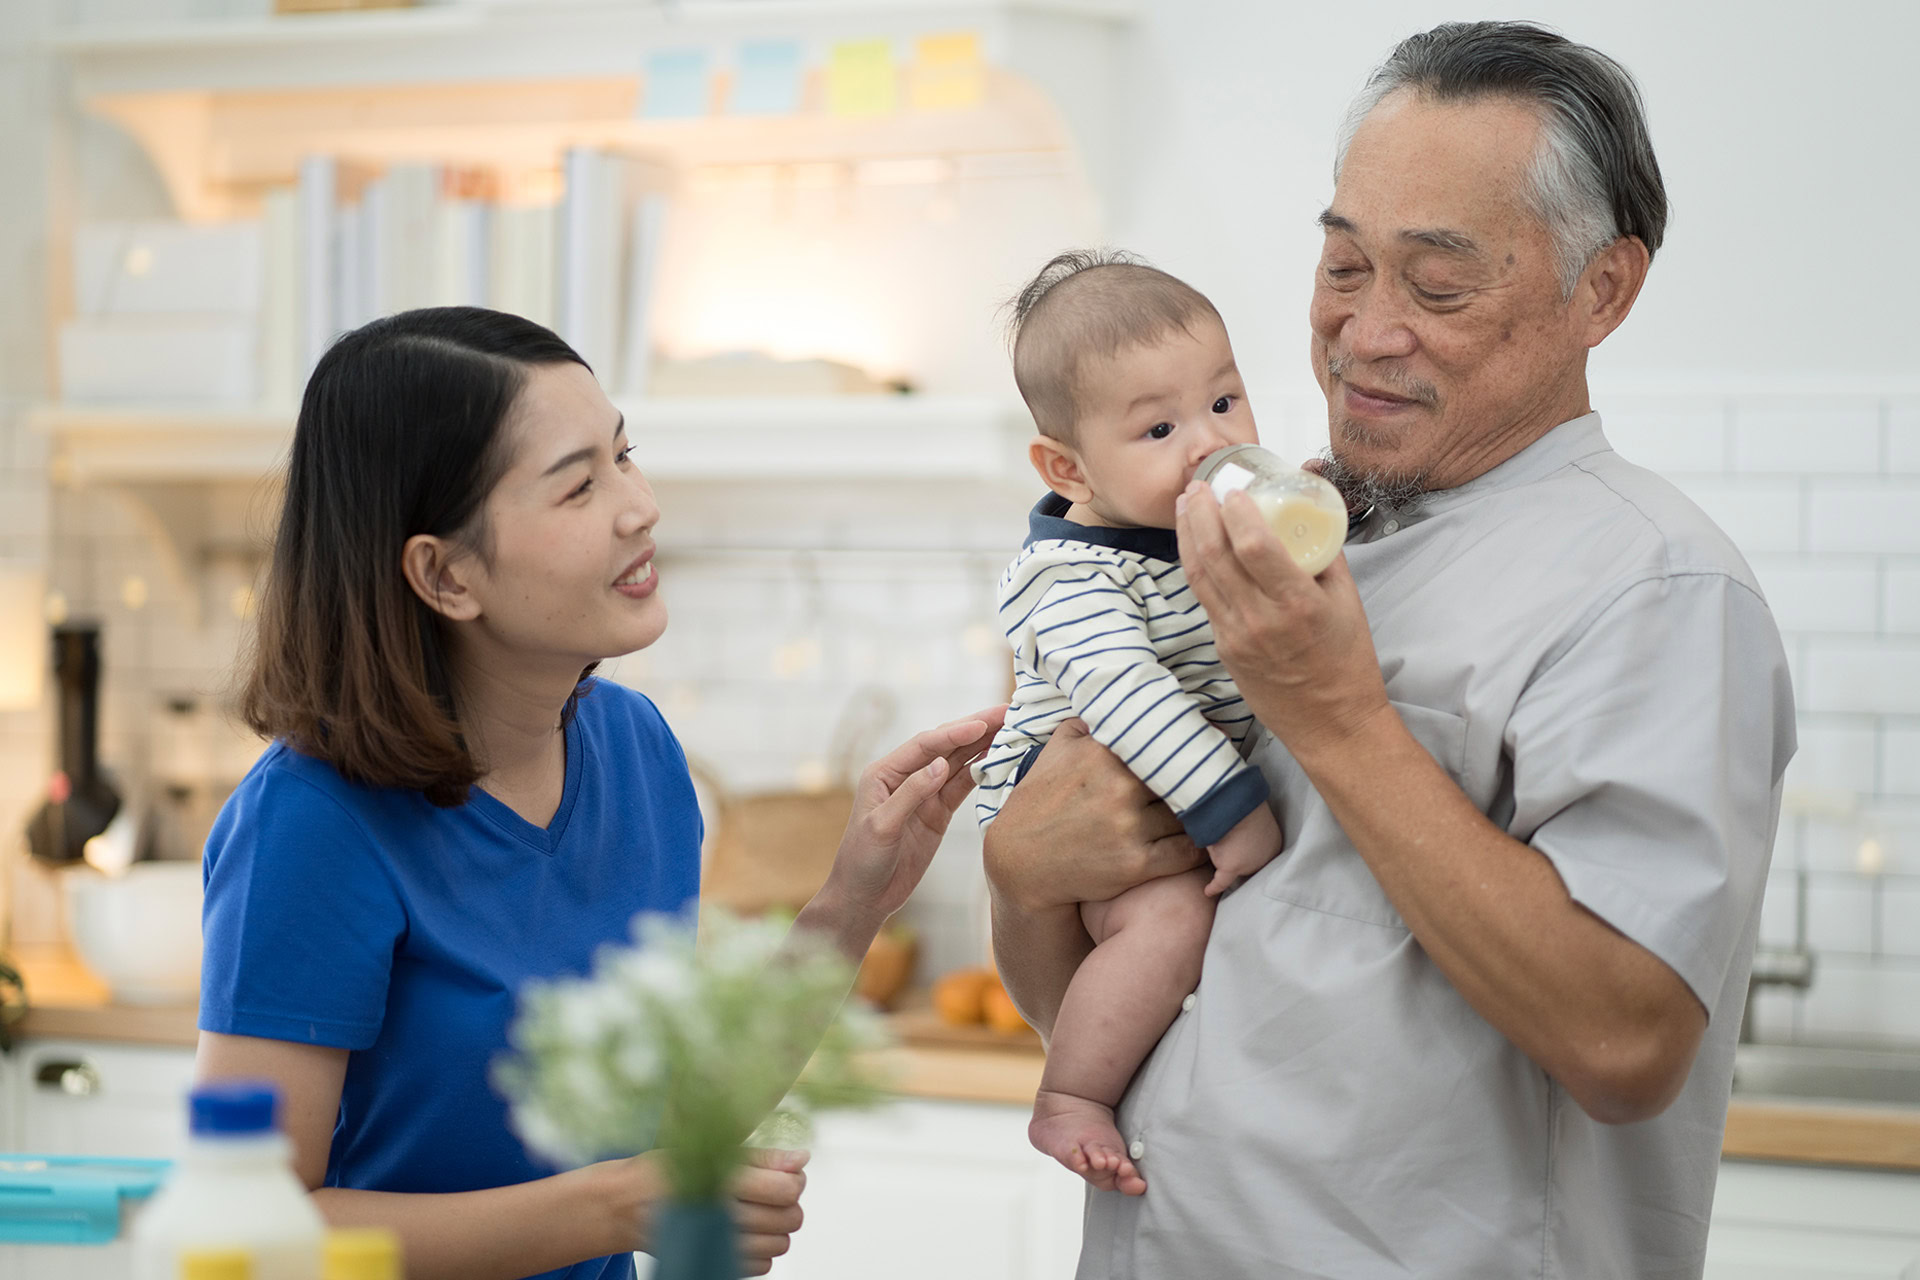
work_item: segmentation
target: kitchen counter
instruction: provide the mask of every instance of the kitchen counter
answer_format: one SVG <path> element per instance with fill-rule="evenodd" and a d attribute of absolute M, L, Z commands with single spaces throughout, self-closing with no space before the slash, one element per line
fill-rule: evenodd
<path fill-rule="evenodd" d="M 1862 1166 L 1920 1171 L 1920 1108 L 1851 1106 L 1736 1097 L 1730 1106 L 1722 1152 L 1728 1158 Z M 26 948 L 15 958 L 26 980 L 30 1010 L 15 1030 L 20 1038 L 98 1040 L 191 1048 L 197 1039 L 193 1005 L 137 1006 L 112 1003 L 104 987 L 63 950 Z M 930 1043 L 920 1034 L 924 1017 L 904 1015 L 894 1020 L 904 1042 L 883 1055 L 899 1092 L 913 1097 L 1020 1105 L 1031 1102 L 1045 1059 L 1029 1042 Z"/>

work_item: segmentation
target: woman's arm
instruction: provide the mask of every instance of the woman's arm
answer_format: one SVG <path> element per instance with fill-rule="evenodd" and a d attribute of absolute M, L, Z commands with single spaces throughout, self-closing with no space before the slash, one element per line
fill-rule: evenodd
<path fill-rule="evenodd" d="M 293 1166 L 330 1226 L 386 1226 L 401 1236 L 408 1275 L 416 1280 L 512 1280 L 598 1257 L 647 1248 L 653 1207 L 664 1190 L 664 1179 L 652 1157 L 607 1161 L 523 1184 L 479 1191 L 442 1194 L 408 1194 L 323 1187 L 348 1056 L 346 1050 L 259 1038 L 201 1033 L 195 1073 L 202 1080 L 240 1077 L 272 1080 L 282 1094 L 282 1126 L 293 1147 Z M 765 1274 L 773 1257 L 785 1253 L 800 1219 L 798 1199 L 805 1182 L 802 1154 L 762 1152 L 759 1163 L 743 1172 L 734 1189 L 743 1265 L 749 1275 Z"/>

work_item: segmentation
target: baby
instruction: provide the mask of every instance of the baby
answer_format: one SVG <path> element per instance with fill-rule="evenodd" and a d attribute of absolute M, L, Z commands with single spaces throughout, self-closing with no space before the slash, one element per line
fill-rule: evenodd
<path fill-rule="evenodd" d="M 1028 541 L 1000 580 L 999 616 L 1015 655 L 1016 687 L 1003 730 L 973 773 L 980 786 L 977 812 L 984 828 L 1057 725 L 1075 716 L 1173 810 L 1194 842 L 1208 851 L 1213 868 L 1152 880 L 1108 901 L 1081 904 L 1082 921 L 1096 946 L 1073 977 L 1059 1011 L 1029 1133 L 1034 1145 L 1102 1189 L 1138 1194 L 1146 1188 L 1115 1125 L 1114 1109 L 1130 1079 L 1196 987 L 1217 895 L 1276 856 L 1282 839 L 1261 774 L 1243 760 L 1256 725 L 1215 652 L 1210 624 L 1185 582 L 1173 530 L 1176 499 L 1209 453 L 1258 438 L 1226 331 L 1213 304 L 1190 286 L 1127 255 L 1074 252 L 1055 257 L 1011 304 L 1015 380 L 1039 430 L 1028 456 L 1051 492 L 1032 509 Z"/>

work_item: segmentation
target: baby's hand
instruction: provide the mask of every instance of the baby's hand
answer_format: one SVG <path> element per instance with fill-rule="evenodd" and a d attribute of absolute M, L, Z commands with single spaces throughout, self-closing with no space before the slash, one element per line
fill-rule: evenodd
<path fill-rule="evenodd" d="M 1230 887 L 1240 878 L 1258 871 L 1281 852 L 1282 834 L 1271 810 L 1261 803 L 1218 841 L 1207 849 L 1216 872 L 1205 889 L 1206 896 L 1216 896 Z"/>

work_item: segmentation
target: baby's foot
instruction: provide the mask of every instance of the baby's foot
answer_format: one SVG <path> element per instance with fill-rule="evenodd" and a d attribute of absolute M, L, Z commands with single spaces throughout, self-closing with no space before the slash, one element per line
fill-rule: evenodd
<path fill-rule="evenodd" d="M 1141 1195 L 1147 1185 L 1126 1153 L 1125 1143 L 1115 1125 L 1112 1108 L 1075 1095 L 1043 1089 L 1038 1094 L 1028 1136 L 1033 1145 L 1100 1190 L 1117 1190 L 1128 1195 Z"/>

